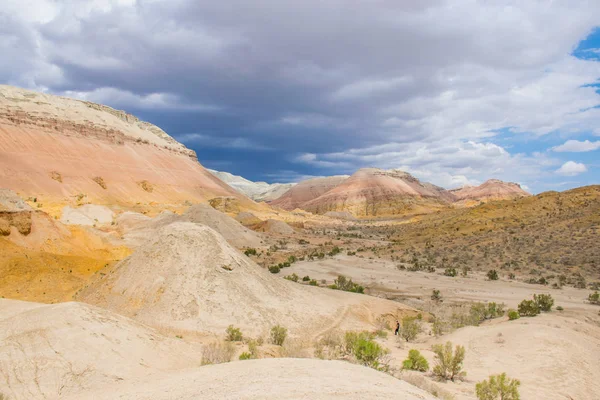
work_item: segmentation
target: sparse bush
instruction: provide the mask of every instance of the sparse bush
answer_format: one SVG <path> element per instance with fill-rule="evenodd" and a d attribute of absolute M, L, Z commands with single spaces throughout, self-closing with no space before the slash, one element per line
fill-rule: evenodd
<path fill-rule="evenodd" d="M 245 250 L 244 253 L 247 256 L 253 255 L 256 256 L 257 254 L 257 250 L 253 248 L 249 248 Z"/>
<path fill-rule="evenodd" d="M 229 342 L 223 343 L 211 343 L 203 347 L 202 354 L 202 358 L 201 365 L 218 364 L 228 362 L 230 362 L 235 352 L 235 346 Z"/>
<path fill-rule="evenodd" d="M 565 309 L 561 306 L 557 306 L 556 309 L 558 311 L 562 311 Z"/>
<path fill-rule="evenodd" d="M 439 318 L 435 318 L 432 324 L 432 332 L 436 337 L 440 336 L 444 334 L 446 330 L 446 324 Z"/>
<path fill-rule="evenodd" d="M 407 359 L 403 361 L 403 369 L 420 371 L 421 372 L 425 372 L 429 370 L 429 365 L 425 357 L 421 355 L 419 351 L 415 349 L 411 349 Z"/>
<path fill-rule="evenodd" d="M 504 372 L 502 374 L 489 377 L 489 380 L 485 380 L 476 384 L 476 393 L 478 400 L 519 400 L 520 396 L 518 390 L 520 384 L 519 380 L 508 378 Z"/>
<path fill-rule="evenodd" d="M 443 275 L 451 277 L 456 277 L 457 275 L 457 270 L 454 268 L 446 268 Z"/>
<path fill-rule="evenodd" d="M 311 280 L 309 276 L 304 276 L 302 279 L 303 282 L 307 282 Z"/>
<path fill-rule="evenodd" d="M 600 292 L 596 291 L 595 292 L 590 294 L 588 297 L 588 302 L 592 304 L 599 305 L 600 305 Z"/>
<path fill-rule="evenodd" d="M 248 360 L 253 358 L 251 354 L 248 352 L 244 352 L 240 354 L 239 359 L 240 360 Z"/>
<path fill-rule="evenodd" d="M 233 325 L 229 325 L 226 331 L 227 340 L 232 342 L 241 341 L 243 340 L 243 336 L 241 331 L 239 328 L 235 328 Z"/>
<path fill-rule="evenodd" d="M 389 367 L 385 358 L 389 352 L 373 340 L 374 336 L 368 332 L 356 332 L 350 331 L 345 333 L 344 342 L 342 349 L 343 353 L 353 355 L 357 361 L 366 366 L 380 370 L 387 370 Z"/>
<path fill-rule="evenodd" d="M 280 271 L 280 267 L 276 265 L 268 267 L 269 272 L 270 272 L 274 274 L 279 273 Z"/>
<path fill-rule="evenodd" d="M 551 295 L 547 294 L 533 294 L 533 299 L 538 306 L 542 312 L 549 312 L 554 304 L 554 300 Z"/>
<path fill-rule="evenodd" d="M 517 310 L 510 309 L 508 312 L 509 321 L 510 320 L 515 320 L 520 318 L 519 312 L 515 311 Z"/>
<path fill-rule="evenodd" d="M 422 330 L 420 323 L 413 317 L 403 317 L 401 324 L 400 336 L 407 342 L 415 339 Z"/>
<path fill-rule="evenodd" d="M 434 289 L 433 289 L 431 297 L 431 300 L 439 302 L 440 301 L 442 301 L 442 298 L 440 290 Z"/>
<path fill-rule="evenodd" d="M 440 379 L 453 381 L 456 379 L 461 379 L 466 376 L 466 372 L 462 371 L 463 363 L 465 355 L 465 347 L 457 345 L 455 350 L 453 353 L 452 343 L 448 341 L 445 345 L 437 344 L 439 345 L 434 345 L 432 349 L 436 356 L 436 364 L 433 369 L 434 375 Z"/>
<path fill-rule="evenodd" d="M 332 289 L 364 294 L 364 287 L 353 282 L 352 279 L 349 279 L 342 275 L 340 275 L 334 282 L 334 284 L 329 286 Z"/>
<path fill-rule="evenodd" d="M 495 270 L 489 270 L 486 275 L 489 280 L 497 280 L 499 279 L 498 272 Z"/>
<path fill-rule="evenodd" d="M 318 282 L 314 279 L 312 279 L 309 281 L 309 285 L 314 286 L 318 286 Z"/>
<path fill-rule="evenodd" d="M 518 311 L 520 316 L 524 316 L 531 317 L 538 315 L 540 312 L 540 308 L 538 304 L 534 301 L 532 300 L 523 300 L 518 306 Z"/>
<path fill-rule="evenodd" d="M 287 329 L 281 326 L 277 325 L 272 327 L 271 332 L 271 340 L 273 344 L 280 346 L 282 346 L 287 336 Z"/>
<path fill-rule="evenodd" d="M 332 257 L 340 253 L 341 251 L 341 249 L 337 246 L 335 246 L 327 255 Z"/>
<path fill-rule="evenodd" d="M 360 338 L 355 344 L 353 350 L 353 354 L 360 363 L 366 366 L 376 369 L 381 369 L 386 367 L 382 361 L 384 356 L 388 354 L 388 351 L 371 339 Z"/>
<path fill-rule="evenodd" d="M 295 273 L 292 274 L 284 277 L 284 279 L 289 280 L 294 282 L 298 282 L 299 278 L 297 274 Z"/>

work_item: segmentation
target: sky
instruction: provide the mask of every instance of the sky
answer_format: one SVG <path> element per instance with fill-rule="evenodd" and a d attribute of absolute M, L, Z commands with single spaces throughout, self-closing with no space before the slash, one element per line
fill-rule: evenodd
<path fill-rule="evenodd" d="M 362 167 L 399 168 L 419 178 L 447 188 L 480 183 L 491 178 L 517 182 L 533 193 L 600 183 L 600 1 L 584 0 L 559 1 L 439 0 L 408 1 L 394 0 L 228 0 L 3 0 L 0 10 L 0 83 L 102 103 L 124 110 L 157 125 L 198 154 L 199 161 L 207 167 L 266 182 L 293 182 L 313 176 L 349 174 Z"/>

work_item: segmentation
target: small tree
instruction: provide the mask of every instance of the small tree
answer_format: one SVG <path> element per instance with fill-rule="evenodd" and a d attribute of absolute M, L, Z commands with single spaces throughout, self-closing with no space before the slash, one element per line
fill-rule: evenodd
<path fill-rule="evenodd" d="M 243 337 L 241 330 L 239 328 L 235 328 L 233 325 L 229 325 L 227 329 L 226 330 L 227 340 L 230 341 L 242 341 Z"/>
<path fill-rule="evenodd" d="M 465 353 L 465 347 L 457 345 L 453 354 L 452 343 L 448 341 L 445 345 L 438 344 L 433 346 L 433 351 L 436 356 L 436 364 L 433 369 L 434 375 L 441 379 L 448 380 L 462 379 L 466 374 L 466 372 L 462 370 Z"/>
<path fill-rule="evenodd" d="M 287 329 L 279 325 L 277 325 L 272 327 L 271 332 L 271 340 L 273 344 L 280 346 L 282 346 L 287 336 Z"/>
<path fill-rule="evenodd" d="M 485 380 L 476 384 L 476 395 L 479 400 L 519 400 L 520 396 L 518 390 L 520 384 L 519 380 L 508 378 L 504 372 L 502 374 L 494 376 L 490 376 L 489 380 Z"/>
<path fill-rule="evenodd" d="M 429 370 L 429 365 L 425 357 L 421 355 L 419 351 L 415 349 L 411 349 L 407 359 L 403 361 L 403 369 L 420 371 L 421 372 L 425 372 Z"/>
<path fill-rule="evenodd" d="M 539 307 L 541 311 L 545 312 L 549 312 L 554 304 L 554 300 L 551 295 L 547 294 L 533 294 L 533 299 L 535 302 Z"/>
<path fill-rule="evenodd" d="M 532 300 L 523 300 L 518 306 L 518 312 L 520 316 L 524 316 L 531 317 L 538 315 L 540 312 L 540 308 L 538 304 L 534 301 Z"/>
<path fill-rule="evenodd" d="M 588 298 L 588 302 L 592 303 L 590 304 L 600 305 L 600 292 L 596 291 L 595 292 L 589 295 Z"/>
<path fill-rule="evenodd" d="M 421 326 L 417 319 L 413 317 L 404 317 L 402 320 L 401 327 L 400 336 L 408 342 L 415 339 L 422 330 Z"/>
<path fill-rule="evenodd" d="M 486 275 L 487 276 L 489 280 L 497 280 L 499 279 L 498 272 L 495 270 L 489 270 Z"/>

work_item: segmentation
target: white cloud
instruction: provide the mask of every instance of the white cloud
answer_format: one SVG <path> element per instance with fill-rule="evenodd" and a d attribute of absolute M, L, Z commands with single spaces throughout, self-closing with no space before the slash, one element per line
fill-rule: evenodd
<path fill-rule="evenodd" d="M 588 171 L 584 164 L 571 161 L 567 161 L 555 172 L 560 175 L 569 176 L 574 176 Z"/>
<path fill-rule="evenodd" d="M 600 141 L 592 142 L 588 140 L 583 141 L 573 140 L 568 140 L 563 144 L 552 148 L 553 151 L 558 152 L 585 152 L 592 151 L 596 150 L 600 148 Z"/>
<path fill-rule="evenodd" d="M 183 102 L 178 96 L 170 93 L 153 93 L 145 95 L 138 95 L 131 92 L 118 89 L 104 87 L 87 92 L 77 91 L 66 91 L 60 94 L 65 96 L 87 101 L 108 105 L 119 108 L 154 109 L 170 109 L 184 111 L 209 112 L 221 111 L 221 108 L 213 105 L 203 104 L 191 104 Z"/>
<path fill-rule="evenodd" d="M 239 137 L 221 137 L 217 138 L 208 134 L 192 133 L 176 135 L 175 139 L 186 145 L 196 145 L 208 148 L 225 148 L 243 150 L 252 150 L 269 151 L 274 149 L 267 146 L 262 145 L 247 138 Z"/>
<path fill-rule="evenodd" d="M 467 185 L 476 185 L 490 178 L 497 178 L 507 181 L 534 182 L 550 173 L 545 171 L 548 166 L 556 166 L 559 162 L 543 153 L 536 153 L 531 156 L 520 154 L 511 155 L 503 148 L 495 144 L 470 141 L 443 140 L 431 143 L 391 143 L 364 148 L 351 149 L 341 152 L 317 154 L 307 153 L 295 157 L 296 162 L 352 173 L 357 168 L 374 166 L 385 169 L 401 169 L 411 173 L 419 178 L 446 188 L 451 188 Z"/>

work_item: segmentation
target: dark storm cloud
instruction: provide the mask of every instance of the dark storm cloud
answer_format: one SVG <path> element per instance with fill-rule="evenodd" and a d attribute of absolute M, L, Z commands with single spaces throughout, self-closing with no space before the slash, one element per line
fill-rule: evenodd
<path fill-rule="evenodd" d="M 12 56 L 5 66 L 0 66 L 0 81 L 98 101 L 123 108 L 157 124 L 195 150 L 209 166 L 230 165 L 229 171 L 257 179 L 272 176 L 299 176 L 350 172 L 354 168 L 380 161 L 381 166 L 408 166 L 414 169 L 441 168 L 449 176 L 468 172 L 468 177 L 436 180 L 439 185 L 471 180 L 495 172 L 477 160 L 496 157 L 519 163 L 517 154 L 513 159 L 484 143 L 494 130 L 512 125 L 516 132 L 531 132 L 540 135 L 563 128 L 573 132 L 591 129 L 600 119 L 597 114 L 567 117 L 593 103 L 598 95 L 578 89 L 599 75 L 598 68 L 570 56 L 571 49 L 594 27 L 594 9 L 587 3 L 549 6 L 544 2 L 494 4 L 466 1 L 284 1 L 100 0 L 58 2 L 37 0 L 31 13 L 17 0 L 11 0 L 0 14 L 0 50 Z M 407 165 L 405 153 L 407 149 L 428 148 Z M 555 111 L 555 118 L 539 111 L 550 107 Z M 399 147 L 386 153 L 380 146 Z M 223 143 L 234 143 L 229 151 Z M 335 163 L 334 157 L 349 159 Z"/>

